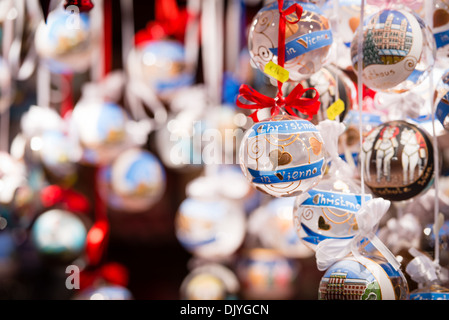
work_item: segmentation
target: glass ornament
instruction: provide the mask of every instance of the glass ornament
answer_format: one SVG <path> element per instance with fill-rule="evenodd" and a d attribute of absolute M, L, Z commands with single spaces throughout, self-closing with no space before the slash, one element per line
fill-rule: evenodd
<path fill-rule="evenodd" d="M 319 70 L 328 62 L 333 41 L 332 34 L 328 20 L 323 14 L 317 5 L 310 3 L 286 0 L 283 7 L 284 10 L 294 4 L 299 4 L 303 9 L 302 15 L 297 23 L 286 23 L 285 42 L 285 63 L 284 67 L 289 73 L 290 81 L 298 81 L 306 79 Z M 248 48 L 250 53 L 252 65 L 263 73 L 268 62 L 278 63 L 277 49 L 278 51 L 278 29 L 280 16 L 278 2 L 274 2 L 266 5 L 255 16 L 251 24 L 248 37 Z M 295 12 L 287 16 L 287 21 L 297 21 L 298 18 Z"/>
<path fill-rule="evenodd" d="M 435 42 L 430 29 L 418 15 L 406 9 L 398 9 L 389 8 L 381 10 L 365 19 L 363 28 L 362 75 L 364 84 L 375 91 L 398 93 L 408 91 L 420 84 L 427 78 L 434 65 L 436 56 L 436 49 Z M 359 35 L 357 31 L 351 45 L 351 56 L 354 70 L 358 72 L 360 60 L 358 56 L 358 49 Z"/>
<path fill-rule="evenodd" d="M 52 209 L 41 214 L 33 224 L 31 232 L 32 240 L 37 250 L 43 257 L 58 261 L 67 262 L 72 262 L 82 254 L 85 246 L 87 233 L 86 226 L 80 218 L 74 214 L 69 212 L 57 209 Z"/>
<path fill-rule="evenodd" d="M 322 137 L 316 126 L 310 122 L 288 115 L 278 115 L 254 124 L 244 135 L 240 145 L 239 160 L 243 173 L 256 189 L 275 197 L 292 197 L 308 191 L 318 183 L 324 174 L 325 162 L 325 156 Z"/>
<path fill-rule="evenodd" d="M 428 134 L 417 126 L 405 121 L 400 120 L 385 123 L 373 129 L 365 138 L 362 145 L 361 158 L 365 163 L 364 169 L 366 170 L 365 183 L 371 190 L 374 195 L 393 201 L 400 201 L 410 199 L 427 189 L 433 181 L 434 169 L 433 146 Z"/>

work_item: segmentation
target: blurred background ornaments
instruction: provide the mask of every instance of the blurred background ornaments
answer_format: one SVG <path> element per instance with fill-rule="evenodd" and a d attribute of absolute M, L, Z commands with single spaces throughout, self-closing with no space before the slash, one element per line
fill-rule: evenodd
<path fill-rule="evenodd" d="M 137 148 L 132 148 L 123 152 L 111 162 L 111 164 L 100 169 L 98 175 L 99 186 L 100 188 L 99 192 L 105 201 L 112 209 L 120 211 L 125 211 L 130 213 L 147 211 L 157 202 L 161 199 L 166 189 L 166 177 L 165 170 L 158 159 L 153 154 L 146 150 Z"/>
<path fill-rule="evenodd" d="M 234 300 L 238 298 L 238 294 L 240 290 L 240 285 L 237 277 L 231 269 L 223 265 L 214 263 L 205 263 L 205 264 L 194 267 L 184 279 L 181 284 L 180 291 L 180 298 L 184 300 Z"/>
<path fill-rule="evenodd" d="M 69 10 L 65 10 L 62 6 L 60 6 L 49 13 L 47 21 L 42 21 L 36 30 L 35 41 L 36 50 L 39 56 L 53 73 L 60 73 L 64 74 L 71 73 L 81 73 L 86 71 L 92 64 L 94 51 L 99 39 L 97 30 L 95 30 L 89 13 L 85 12 L 81 12 L 74 14 Z"/>

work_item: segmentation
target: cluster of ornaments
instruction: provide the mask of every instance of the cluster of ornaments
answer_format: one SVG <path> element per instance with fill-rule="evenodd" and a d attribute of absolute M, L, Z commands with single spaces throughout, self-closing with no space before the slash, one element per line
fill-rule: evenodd
<path fill-rule="evenodd" d="M 408 218 L 391 224 L 381 232 L 390 236 L 381 240 L 376 236 L 379 225 L 366 226 L 366 215 L 375 220 L 403 209 L 405 202 L 423 198 L 431 188 L 435 178 L 435 147 L 431 129 L 425 127 L 425 117 L 429 118 L 433 108 L 428 110 L 422 105 L 414 110 L 415 118 L 409 117 L 410 111 L 405 109 L 414 102 L 399 103 L 401 98 L 420 101 L 434 69 L 442 59 L 441 53 L 445 12 L 441 3 L 437 4 L 431 28 L 423 20 L 422 5 L 418 0 L 406 6 L 399 1 L 391 1 L 386 5 L 372 1 L 365 8 L 365 20 L 360 22 L 360 1 L 344 1 L 339 8 L 337 34 L 333 34 L 329 18 L 334 13 L 331 0 L 320 8 L 311 3 L 301 3 L 290 1 L 276 1 L 260 9 L 251 24 L 248 39 L 252 66 L 266 73 L 272 84 L 282 81 L 266 67 L 270 63 L 278 63 L 278 30 L 281 17 L 278 5 L 284 3 L 283 12 L 297 3 L 304 9 L 300 20 L 294 13 L 286 17 L 285 38 L 285 63 L 283 67 L 289 76 L 283 86 L 290 93 L 298 84 L 318 88 L 321 106 L 316 116 L 307 120 L 303 114 L 293 115 L 288 111 L 256 121 L 247 131 L 240 146 L 240 164 L 244 174 L 255 189 L 274 198 L 273 204 L 285 199 L 286 206 L 293 207 L 293 226 L 300 243 L 316 253 L 318 269 L 325 272 L 319 285 L 318 298 L 325 300 L 367 300 L 444 299 L 447 295 L 441 270 L 434 262 L 429 263 L 430 269 L 437 270 L 430 280 L 411 267 L 425 260 L 419 253 L 401 265 L 397 259 L 398 249 L 418 247 L 423 227 L 420 219 L 409 212 Z M 381 97 L 374 104 L 363 106 L 363 124 L 359 148 L 355 150 L 356 160 L 344 162 L 337 151 L 343 137 L 347 140 L 357 121 L 349 119 L 357 105 L 353 92 L 357 90 L 335 70 L 345 70 L 361 76 L 364 88 Z M 269 217 L 279 211 L 270 205 L 260 207 L 253 216 L 253 231 L 259 233 L 265 247 L 286 253 L 285 240 L 278 234 L 275 220 Z M 437 69 L 435 74 L 442 77 L 430 99 L 434 99 L 437 124 L 447 129 L 448 119 L 447 74 Z M 329 53 L 335 39 L 345 57 L 328 64 Z M 344 102 L 336 118 L 332 111 L 339 95 Z M 360 185 L 356 170 L 362 170 L 364 187 Z M 416 238 L 404 237 L 406 230 L 416 232 Z M 409 288 L 410 276 L 420 289 Z M 340 120 L 343 124 L 340 130 L 332 131 Z M 329 94 L 331 100 L 322 98 L 320 93 Z M 383 241 L 395 248 L 393 254 Z M 385 106 L 383 110 L 375 110 L 382 102 Z M 335 123 L 329 127 L 326 122 L 330 120 Z M 375 209 L 368 213 L 366 207 Z M 338 86 L 348 89 L 343 91 Z"/>

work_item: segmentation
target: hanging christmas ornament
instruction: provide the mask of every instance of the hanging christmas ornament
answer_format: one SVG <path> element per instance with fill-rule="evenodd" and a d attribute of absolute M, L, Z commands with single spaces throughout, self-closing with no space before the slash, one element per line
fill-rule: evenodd
<path fill-rule="evenodd" d="M 266 96 L 244 84 L 240 88 L 236 103 L 240 108 L 256 110 L 249 116 L 255 123 L 244 135 L 240 145 L 239 160 L 243 173 L 256 188 L 261 191 L 276 197 L 289 196 L 294 196 L 307 191 L 311 188 L 321 179 L 325 165 L 322 138 L 316 127 L 309 121 L 318 111 L 320 105 L 319 94 L 315 88 L 304 89 L 300 83 L 293 89 L 287 97 L 283 97 L 282 83 L 288 79 L 284 75 L 286 36 L 284 31 L 287 24 L 292 24 L 287 15 L 295 13 L 297 17 L 301 17 L 302 7 L 296 3 L 284 10 L 283 1 L 279 1 L 279 28 L 278 43 L 279 53 L 276 77 L 278 84 L 278 92 L 275 99 Z M 271 116 L 259 123 L 258 111 L 267 108 L 271 108 Z M 313 98 L 304 98 L 303 95 L 311 89 L 315 93 Z M 296 112 L 303 113 L 309 120 L 300 119 Z"/>
<path fill-rule="evenodd" d="M 246 220 L 245 213 L 241 207 L 228 200 L 217 198 L 201 198 L 187 197 L 181 204 L 176 214 L 175 221 L 175 226 L 176 236 L 181 245 L 188 251 L 197 257 L 218 261 L 226 259 L 233 255 L 243 242 L 246 230 Z"/>
<path fill-rule="evenodd" d="M 138 80 L 145 84 L 156 92 L 159 97 L 168 99 L 175 90 L 192 85 L 194 83 L 195 75 L 193 68 L 186 63 L 186 55 L 184 47 L 182 43 L 176 40 L 168 39 L 161 39 L 142 42 L 136 45 L 135 49 L 130 52 L 128 60 L 128 71 L 133 80 Z"/>
<path fill-rule="evenodd" d="M 315 253 L 303 243 L 298 236 L 292 222 L 295 197 L 289 197 L 287 198 L 277 198 L 272 200 L 267 204 L 256 209 L 250 214 L 248 222 L 248 233 L 256 237 L 265 248 L 272 249 L 289 258 L 309 258 Z"/>
<path fill-rule="evenodd" d="M 132 148 L 122 153 L 109 165 L 100 170 L 98 178 L 100 188 L 99 192 L 110 207 L 116 210 L 123 210 L 130 213 L 135 212 L 142 212 L 151 208 L 156 202 L 160 200 L 165 190 L 166 181 L 165 170 L 156 157 L 148 151 L 142 149 Z"/>
<path fill-rule="evenodd" d="M 436 102 L 436 117 L 446 130 L 449 131 L 449 73 L 447 70 L 440 80 L 437 85 L 435 94 Z"/>
<path fill-rule="evenodd" d="M 240 288 L 239 282 L 234 272 L 224 266 L 219 264 L 207 263 L 207 264 L 196 267 L 186 276 L 181 285 L 180 291 L 181 299 L 186 300 L 233 300 L 237 298 L 237 294 Z"/>
<path fill-rule="evenodd" d="M 324 120 L 319 126 L 321 132 L 325 143 L 330 165 L 328 171 L 315 187 L 303 194 L 298 196 L 295 201 L 293 215 L 294 226 L 298 236 L 306 246 L 314 250 L 319 243 L 326 239 L 351 239 L 358 231 L 357 215 L 363 203 L 372 199 L 371 195 L 367 194 L 363 196 L 360 184 L 355 180 L 352 168 L 338 156 L 338 141 L 339 137 L 345 130 L 345 126 L 341 123 L 329 120 Z"/>
<path fill-rule="evenodd" d="M 45 258 L 51 261 L 58 261 L 64 263 L 69 263 L 73 261 L 83 253 L 86 241 L 87 230 L 85 225 L 81 219 L 73 213 L 57 209 L 53 209 L 43 213 L 37 218 L 32 227 L 32 239 L 37 251 Z"/>
<path fill-rule="evenodd" d="M 359 43 L 359 30 L 355 35 L 351 45 L 351 56 L 354 69 L 358 70 L 361 61 L 363 73 L 363 83 L 375 91 L 395 92 L 399 93 L 410 90 L 418 85 L 426 79 L 435 62 L 436 53 L 435 48 L 435 41 L 429 28 L 422 19 L 412 12 L 406 9 L 400 9 L 386 8 L 366 18 L 363 24 L 362 49 L 360 60 L 358 55 Z"/>
<path fill-rule="evenodd" d="M 408 251 L 415 257 L 407 264 L 406 271 L 410 276 L 412 280 L 418 284 L 418 288 L 409 293 L 408 300 L 449 300 L 449 289 L 448 289 L 440 284 L 447 282 L 449 273 L 447 269 L 441 267 L 436 260 L 434 261 L 427 255 L 414 248 L 412 248 Z"/>
<path fill-rule="evenodd" d="M 289 1 L 275 1 L 263 7 L 256 15 L 251 24 L 248 37 L 248 47 L 251 57 L 251 61 L 254 66 L 269 76 L 273 77 L 273 65 L 279 64 L 278 50 L 279 34 L 285 39 L 285 68 L 288 72 L 285 78 L 291 81 L 300 81 L 308 78 L 328 62 L 333 39 L 328 19 L 324 16 L 316 4 L 287 0 Z M 281 17 L 287 19 L 287 24 L 278 24 Z"/>
<path fill-rule="evenodd" d="M 36 50 L 38 54 L 52 72 L 57 73 L 81 73 L 86 71 L 92 63 L 92 54 L 95 50 L 96 38 L 91 22 L 90 17 L 87 13 L 82 12 L 74 14 L 61 8 L 59 8 L 49 13 L 47 22 L 46 24 L 43 20 L 36 30 L 35 41 Z"/>
<path fill-rule="evenodd" d="M 433 146 L 427 133 L 415 125 L 401 120 L 402 121 L 393 121 L 385 123 L 373 129 L 364 140 L 360 159 L 364 159 L 366 173 L 365 184 L 370 188 L 374 195 L 393 201 L 398 201 L 410 199 L 427 189 L 433 181 L 434 169 L 434 165 Z"/>
<path fill-rule="evenodd" d="M 127 131 L 127 125 L 129 120 L 129 116 L 122 107 L 113 102 L 106 102 L 96 99 L 86 99 L 78 102 L 74 109 L 70 119 L 70 133 L 72 138 L 78 140 L 83 152 L 82 157 L 80 161 L 87 164 L 108 164 L 114 158 L 129 146 Z"/>
<path fill-rule="evenodd" d="M 408 286 L 402 271 L 394 269 L 386 260 L 376 256 L 361 256 L 356 259 L 353 257 L 348 257 L 341 260 L 332 265 L 324 274 L 320 282 L 319 289 L 319 300 L 406 300 L 408 292 Z"/>
<path fill-rule="evenodd" d="M 76 161 L 79 160 L 79 153 L 77 157 L 74 153 L 76 149 L 73 144 L 68 135 L 61 131 L 55 130 L 47 130 L 39 137 L 34 137 L 34 143 L 41 143 L 41 147 L 39 149 L 39 154 L 43 165 L 46 169 L 48 175 L 57 180 L 68 184 L 75 183 L 77 176 L 77 166 Z"/>
<path fill-rule="evenodd" d="M 285 197 L 295 196 L 308 191 L 316 185 L 322 177 L 325 167 L 323 141 L 320 132 L 311 122 L 287 115 L 280 115 L 254 124 L 245 134 L 241 142 L 239 159 L 242 170 L 244 174 L 256 189 L 275 197 Z"/>
<path fill-rule="evenodd" d="M 184 45 L 184 41 L 187 23 L 189 16 L 186 10 L 181 10 L 178 6 L 176 1 L 172 0 L 159 0 L 155 2 L 155 20 L 148 23 L 145 29 L 138 32 L 135 36 L 135 45 L 128 55 L 128 73 L 133 81 L 140 81 L 146 85 L 158 95 L 161 99 L 169 99 L 176 90 L 187 87 L 193 84 L 195 79 L 195 66 L 188 62 Z"/>
<path fill-rule="evenodd" d="M 241 284 L 241 293 L 243 298 L 247 300 L 283 300 L 292 299 L 297 291 L 296 281 L 300 272 L 300 266 L 296 260 L 286 258 L 275 250 L 257 248 L 253 248 L 242 253 L 236 263 L 235 270 Z"/>
<path fill-rule="evenodd" d="M 380 240 L 376 235 L 379 223 L 390 207 L 390 202 L 381 198 L 375 198 L 364 203 L 357 215 L 357 222 L 358 230 L 352 239 L 324 239 L 316 246 L 316 254 L 317 266 L 320 271 L 326 271 L 320 282 L 319 293 L 319 299 L 326 300 L 348 299 L 361 300 L 371 299 L 376 300 L 402 300 L 407 297 L 408 289 L 408 284 L 400 268 L 400 263 L 393 254 Z M 368 245 L 374 247 L 367 250 Z"/>

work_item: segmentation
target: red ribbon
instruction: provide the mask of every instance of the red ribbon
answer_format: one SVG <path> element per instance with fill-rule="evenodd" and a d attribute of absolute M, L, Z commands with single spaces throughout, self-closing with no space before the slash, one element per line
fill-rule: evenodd
<path fill-rule="evenodd" d="M 298 116 L 294 113 L 294 109 L 308 116 L 307 120 L 311 120 L 314 115 L 316 115 L 320 107 L 319 96 L 318 91 L 314 88 L 305 88 L 299 83 L 286 98 L 279 96 L 273 99 L 258 92 L 254 89 L 244 83 L 240 88 L 236 103 L 238 107 L 246 109 L 255 109 L 257 110 L 248 116 L 255 122 L 259 121 L 257 114 L 259 110 L 266 108 L 271 108 L 271 115 L 275 116 L 279 114 L 281 108 L 285 108 L 287 113 L 293 116 Z M 309 90 L 313 90 L 316 95 L 312 98 L 306 98 L 302 96 Z M 242 98 L 253 103 L 254 104 L 246 104 L 239 99 Z"/>
<path fill-rule="evenodd" d="M 171 36 L 181 42 L 184 42 L 185 32 L 187 23 L 190 18 L 190 16 L 187 10 L 179 10 L 176 0 L 160 0 L 156 2 L 156 20 L 148 23 L 146 28 L 136 33 L 135 38 L 135 42 L 136 46 L 143 44 L 150 41 L 159 40 Z"/>
<path fill-rule="evenodd" d="M 278 4 L 280 16 L 278 31 L 278 64 L 282 67 L 284 67 L 285 59 L 285 35 L 286 23 L 293 24 L 298 23 L 303 13 L 303 9 L 300 5 L 296 3 L 287 8 L 288 9 L 283 10 L 283 6 L 284 0 L 278 0 Z M 288 16 L 294 13 L 298 16 L 297 20 L 290 20 L 292 21 L 287 20 L 287 16 Z"/>
<path fill-rule="evenodd" d="M 82 194 L 70 189 L 65 189 L 59 186 L 55 185 L 50 186 L 46 187 L 41 191 L 40 196 L 41 201 L 44 207 L 48 208 L 56 205 L 60 205 L 66 210 L 71 212 L 86 213 L 90 210 L 90 204 L 87 198 Z"/>
<path fill-rule="evenodd" d="M 91 270 L 85 270 L 80 273 L 80 290 L 85 289 L 93 285 L 97 282 L 101 281 L 120 286 L 125 287 L 128 285 L 129 279 L 129 273 L 127 269 L 123 265 L 114 262 L 110 262 L 98 268 Z"/>
<path fill-rule="evenodd" d="M 315 88 L 308 88 L 304 89 L 302 85 L 298 84 L 287 97 L 284 97 L 282 91 L 282 83 L 278 80 L 278 93 L 275 99 L 265 96 L 244 83 L 240 88 L 236 103 L 238 107 L 246 109 L 257 109 L 249 117 L 255 122 L 259 121 L 257 114 L 258 110 L 266 108 L 271 108 L 271 116 L 275 116 L 279 114 L 281 108 L 285 108 L 286 112 L 292 116 L 296 116 L 294 109 L 308 116 L 307 120 L 311 120 L 317 113 L 320 107 L 319 94 Z M 283 0 L 278 0 L 278 4 L 280 17 L 278 32 L 278 62 L 279 66 L 284 67 L 285 61 L 285 33 L 286 23 L 295 24 L 299 21 L 302 15 L 303 9 L 300 5 L 295 3 L 283 11 Z M 312 99 L 302 97 L 308 90 L 312 90 L 316 93 Z M 296 13 L 298 19 L 287 21 L 287 16 Z M 239 100 L 243 98 L 253 104 L 248 104 Z"/>

